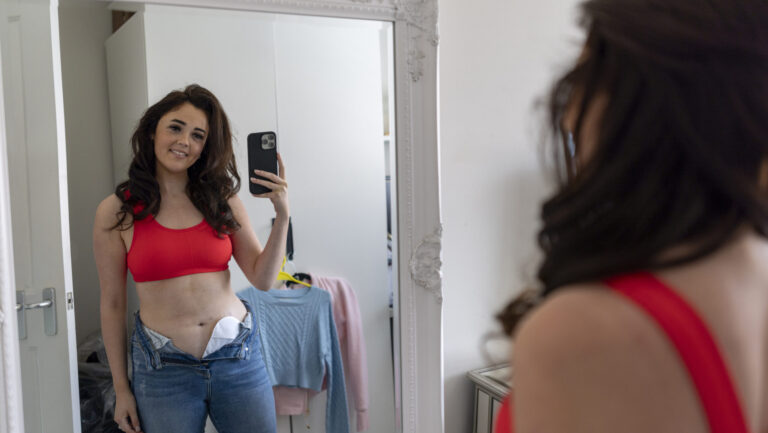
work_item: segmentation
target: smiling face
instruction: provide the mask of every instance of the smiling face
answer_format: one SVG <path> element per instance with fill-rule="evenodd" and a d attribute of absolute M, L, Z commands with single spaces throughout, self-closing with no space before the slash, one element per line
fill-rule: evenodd
<path fill-rule="evenodd" d="M 159 120 L 153 137 L 156 160 L 156 171 L 159 175 L 162 170 L 169 173 L 185 173 L 199 158 L 203 150 L 208 135 L 208 120 L 206 114 L 201 110 L 188 103 L 184 103 L 175 109 L 166 113 Z"/>

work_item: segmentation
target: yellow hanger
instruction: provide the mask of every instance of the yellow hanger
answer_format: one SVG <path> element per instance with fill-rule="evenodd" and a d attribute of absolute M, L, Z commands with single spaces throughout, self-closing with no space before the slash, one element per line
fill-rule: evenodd
<path fill-rule="evenodd" d="M 281 268 L 277 278 L 278 281 L 287 281 L 295 283 L 302 285 L 306 287 L 311 287 L 311 285 L 305 282 L 299 280 L 295 278 L 291 275 L 285 272 L 284 269 L 286 262 L 286 257 L 284 257 Z"/>

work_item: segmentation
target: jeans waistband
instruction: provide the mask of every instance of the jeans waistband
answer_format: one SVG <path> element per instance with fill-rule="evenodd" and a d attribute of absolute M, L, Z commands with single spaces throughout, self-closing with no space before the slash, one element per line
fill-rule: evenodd
<path fill-rule="evenodd" d="M 193 366 L 204 366 L 210 361 L 225 359 L 246 359 L 250 358 L 249 347 L 258 333 L 258 329 L 252 307 L 246 300 L 241 299 L 251 318 L 251 328 L 241 325 L 240 333 L 229 343 L 202 359 L 198 359 L 190 354 L 180 351 L 167 351 L 155 349 L 146 332 L 138 310 L 135 314 L 134 336 L 139 347 L 145 355 L 147 360 L 153 369 L 161 369 L 165 363 L 183 364 Z"/>

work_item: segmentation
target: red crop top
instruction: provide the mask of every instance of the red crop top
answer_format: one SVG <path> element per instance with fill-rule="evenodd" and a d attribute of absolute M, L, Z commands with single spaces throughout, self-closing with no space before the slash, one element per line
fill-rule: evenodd
<path fill-rule="evenodd" d="M 216 230 L 204 220 L 194 226 L 182 229 L 170 229 L 159 224 L 151 214 L 143 220 L 135 220 L 132 242 L 126 258 L 128 268 L 136 282 L 157 281 L 191 274 L 226 270 L 232 254 L 232 245 L 229 235 L 219 239 Z M 135 212 L 142 210 L 144 205 L 136 205 Z M 126 198 L 130 196 L 126 190 Z"/>

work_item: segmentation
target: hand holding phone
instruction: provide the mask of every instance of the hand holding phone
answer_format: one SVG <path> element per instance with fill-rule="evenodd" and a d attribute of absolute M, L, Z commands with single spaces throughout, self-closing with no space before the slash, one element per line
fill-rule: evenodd
<path fill-rule="evenodd" d="M 259 175 L 255 174 L 253 170 L 260 170 L 279 175 L 277 155 L 277 147 L 276 134 L 270 131 L 268 132 L 259 132 L 249 134 L 247 139 L 248 145 L 248 157 L 249 177 L 269 181 L 271 180 Z M 258 195 L 268 193 L 272 191 L 270 188 L 260 184 L 249 182 L 249 189 L 252 194 Z"/>

